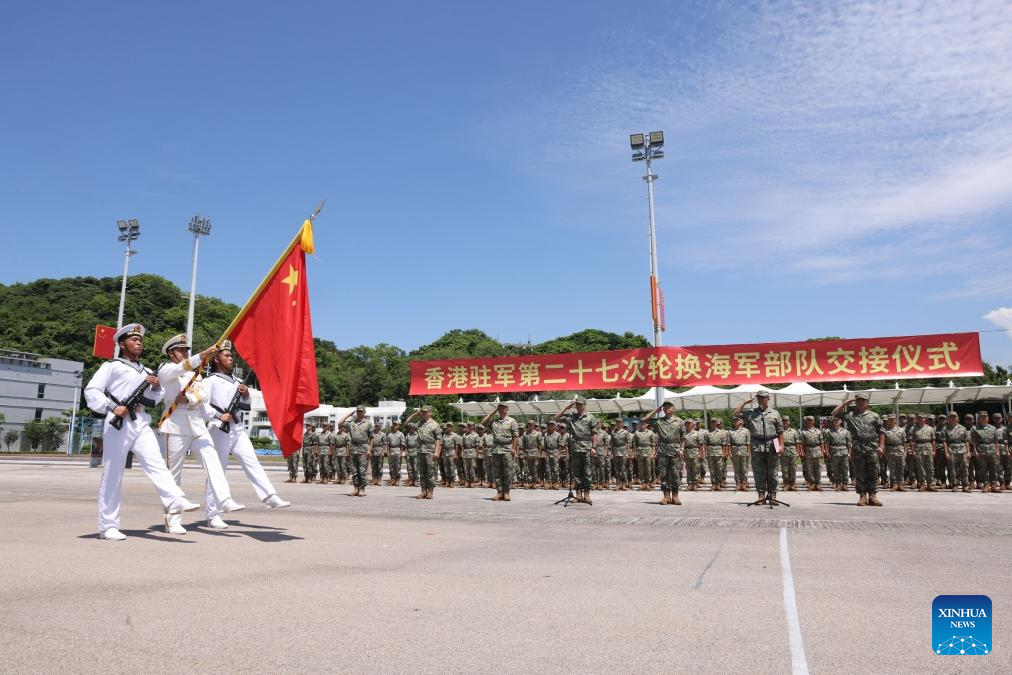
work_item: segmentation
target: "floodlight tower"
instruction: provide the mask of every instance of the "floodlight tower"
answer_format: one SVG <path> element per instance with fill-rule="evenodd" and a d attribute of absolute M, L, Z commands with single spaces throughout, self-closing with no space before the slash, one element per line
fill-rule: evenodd
<path fill-rule="evenodd" d="M 648 212 L 648 231 L 650 266 L 650 291 L 652 320 L 655 348 L 662 345 L 662 333 L 665 329 L 663 294 L 660 285 L 658 273 L 653 184 L 658 177 L 652 170 L 652 160 L 663 158 L 664 135 L 662 131 L 652 131 L 647 134 L 637 133 L 629 135 L 632 152 L 632 161 L 646 161 L 646 174 L 643 178 L 647 184 Z M 664 400 L 662 387 L 655 388 L 657 406 L 661 406 Z"/>
<path fill-rule="evenodd" d="M 118 220 L 117 223 L 119 234 L 118 240 L 125 243 L 124 258 L 124 266 L 122 278 L 120 299 L 116 327 L 120 328 L 123 324 L 125 297 L 128 274 L 128 266 L 130 257 L 138 252 L 132 248 L 132 242 L 139 238 L 139 222 L 136 218 L 127 220 Z M 117 343 L 114 353 L 118 356 L 119 348 Z"/>
<path fill-rule="evenodd" d="M 211 221 L 207 218 L 202 218 L 196 213 L 189 222 L 186 229 L 194 235 L 194 242 L 192 260 L 191 285 L 190 292 L 186 336 L 187 334 L 187 342 L 192 348 L 193 344 L 193 330 L 197 272 L 197 265 L 199 245 L 199 238 L 203 235 L 209 235 L 211 228 Z"/>

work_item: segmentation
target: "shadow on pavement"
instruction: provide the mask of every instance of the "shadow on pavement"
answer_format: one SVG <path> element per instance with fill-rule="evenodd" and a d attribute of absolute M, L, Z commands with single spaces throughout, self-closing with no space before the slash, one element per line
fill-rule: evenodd
<path fill-rule="evenodd" d="M 173 543 L 196 543 L 172 536 L 156 536 L 155 532 L 151 530 L 121 530 L 121 532 L 129 538 L 137 538 L 160 542 Z M 85 539 L 98 539 L 99 536 L 96 532 L 91 534 L 77 536 L 78 538 Z"/>

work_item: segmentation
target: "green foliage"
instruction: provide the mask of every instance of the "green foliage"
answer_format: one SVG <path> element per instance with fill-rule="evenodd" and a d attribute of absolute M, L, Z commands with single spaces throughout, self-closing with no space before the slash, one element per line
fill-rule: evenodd
<path fill-rule="evenodd" d="M 254 448 L 261 449 L 268 449 L 276 446 L 276 443 L 266 436 L 258 436 L 249 438 Z"/>
<path fill-rule="evenodd" d="M 11 446 L 15 444 L 18 440 L 20 436 L 18 431 L 12 429 L 4 432 L 2 439 L 4 445 L 9 453 Z"/>
<path fill-rule="evenodd" d="M 41 421 L 33 420 L 25 424 L 23 432 L 33 449 L 38 449 L 44 452 L 55 452 L 62 444 L 67 431 L 65 422 L 61 417 L 47 417 Z"/>

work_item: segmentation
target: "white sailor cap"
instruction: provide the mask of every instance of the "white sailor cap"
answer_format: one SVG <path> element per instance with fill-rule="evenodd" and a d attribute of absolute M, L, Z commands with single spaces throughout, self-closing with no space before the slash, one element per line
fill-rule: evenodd
<path fill-rule="evenodd" d="M 184 348 L 189 349 L 189 345 L 187 343 L 187 336 L 184 334 L 177 334 L 166 341 L 162 348 L 163 353 L 167 356 L 170 350 L 177 348 Z"/>
<path fill-rule="evenodd" d="M 144 326 L 138 323 L 134 323 L 125 325 L 119 328 L 114 335 L 114 341 L 118 342 L 134 336 L 143 337 L 145 334 L 146 330 Z"/>

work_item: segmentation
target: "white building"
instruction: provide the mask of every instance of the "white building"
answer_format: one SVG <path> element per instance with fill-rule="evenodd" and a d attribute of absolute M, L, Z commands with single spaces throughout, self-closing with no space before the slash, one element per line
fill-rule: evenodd
<path fill-rule="evenodd" d="M 84 367 L 83 362 L 49 358 L 23 351 L 0 349 L 0 410 L 6 419 L 3 425 L 4 432 L 12 430 L 17 431 L 20 437 L 17 443 L 11 446 L 11 450 L 29 451 L 33 449 L 23 433 L 25 424 L 55 416 L 69 423 L 69 418 L 64 417 L 65 413 L 77 407 L 80 393 L 81 379 Z M 58 450 L 66 451 L 70 435 L 65 433 L 62 445 Z"/>
<path fill-rule="evenodd" d="M 246 419 L 247 428 L 251 437 L 265 436 L 277 440 L 267 415 L 262 392 L 251 387 L 250 391 L 251 403 L 251 410 Z M 401 418 L 406 410 L 406 403 L 402 401 L 379 401 L 379 405 L 375 407 L 367 407 L 366 417 L 375 423 L 377 421 L 385 427 L 389 426 L 393 421 Z M 325 404 L 305 415 L 305 423 L 317 426 L 328 423 L 336 425 L 337 420 L 349 412 L 354 411 L 354 407 L 337 407 Z"/>

